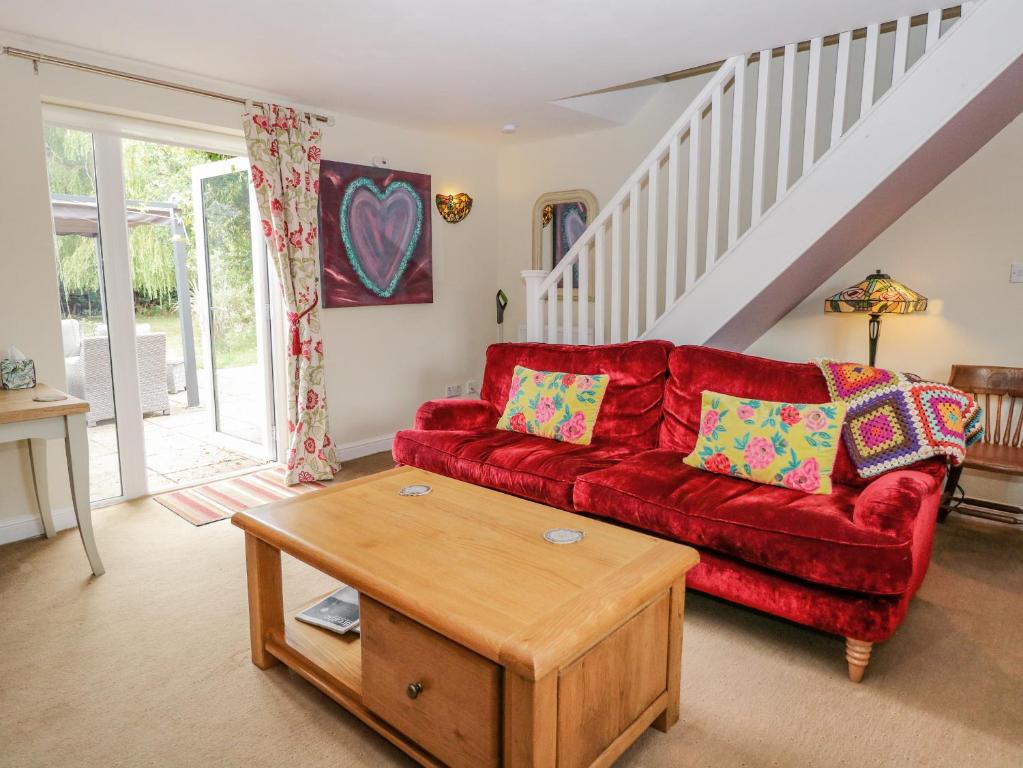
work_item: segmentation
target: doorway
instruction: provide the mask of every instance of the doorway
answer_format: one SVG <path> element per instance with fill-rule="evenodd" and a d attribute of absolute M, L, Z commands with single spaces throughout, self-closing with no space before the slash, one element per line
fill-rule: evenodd
<path fill-rule="evenodd" d="M 48 123 L 45 133 L 55 231 L 65 362 L 70 392 L 89 401 L 91 501 L 96 502 L 129 498 L 246 470 L 276 460 L 273 396 L 270 270 L 248 177 L 248 159 L 202 147 Z"/>

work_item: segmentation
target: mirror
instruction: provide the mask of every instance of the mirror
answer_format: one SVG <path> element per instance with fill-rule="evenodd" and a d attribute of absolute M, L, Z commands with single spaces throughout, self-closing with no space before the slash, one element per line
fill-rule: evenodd
<path fill-rule="evenodd" d="M 536 201 L 532 215 L 533 239 L 532 268 L 540 270 L 552 270 L 558 265 L 578 238 L 582 235 L 591 219 L 599 211 L 595 196 L 587 190 L 576 189 L 542 194 Z M 574 270 L 573 288 L 578 290 L 578 271 Z"/>

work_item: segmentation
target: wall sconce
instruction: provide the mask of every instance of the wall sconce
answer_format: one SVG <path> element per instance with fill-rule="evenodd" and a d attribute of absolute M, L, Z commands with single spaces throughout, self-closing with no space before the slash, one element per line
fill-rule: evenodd
<path fill-rule="evenodd" d="M 468 215 L 471 210 L 473 201 L 471 197 L 465 193 L 459 193 L 450 195 L 436 194 L 436 206 L 441 216 L 449 223 L 456 223 L 462 220 Z"/>

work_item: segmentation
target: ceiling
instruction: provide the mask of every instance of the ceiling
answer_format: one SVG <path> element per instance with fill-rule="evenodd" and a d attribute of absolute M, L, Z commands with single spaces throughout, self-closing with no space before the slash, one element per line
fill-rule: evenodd
<path fill-rule="evenodd" d="M 429 3 L 410 0 L 159 0 L 47 0 L 43 2 L 0 0 L 0 22 L 7 30 L 229 82 L 280 95 L 301 104 L 432 129 L 499 138 L 503 123 L 518 123 L 520 139 L 578 132 L 608 125 L 607 116 L 551 104 L 559 99 L 719 60 L 736 53 L 752 51 L 927 10 L 938 0 L 600 0 L 514 0 L 510 2 L 462 0 Z"/>

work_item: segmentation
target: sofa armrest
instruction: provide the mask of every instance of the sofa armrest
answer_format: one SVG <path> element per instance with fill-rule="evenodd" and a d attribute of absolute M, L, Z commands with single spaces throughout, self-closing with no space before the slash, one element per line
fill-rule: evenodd
<path fill-rule="evenodd" d="M 917 514 L 925 504 L 941 496 L 944 471 L 943 463 L 929 461 L 916 467 L 889 472 L 879 477 L 865 487 L 855 502 L 853 513 L 853 522 L 858 525 L 901 537 L 911 537 Z"/>
<path fill-rule="evenodd" d="M 425 402 L 418 408 L 415 419 L 415 428 L 422 430 L 469 430 L 495 427 L 500 416 L 495 406 L 487 400 L 463 399 L 439 399 Z"/>

